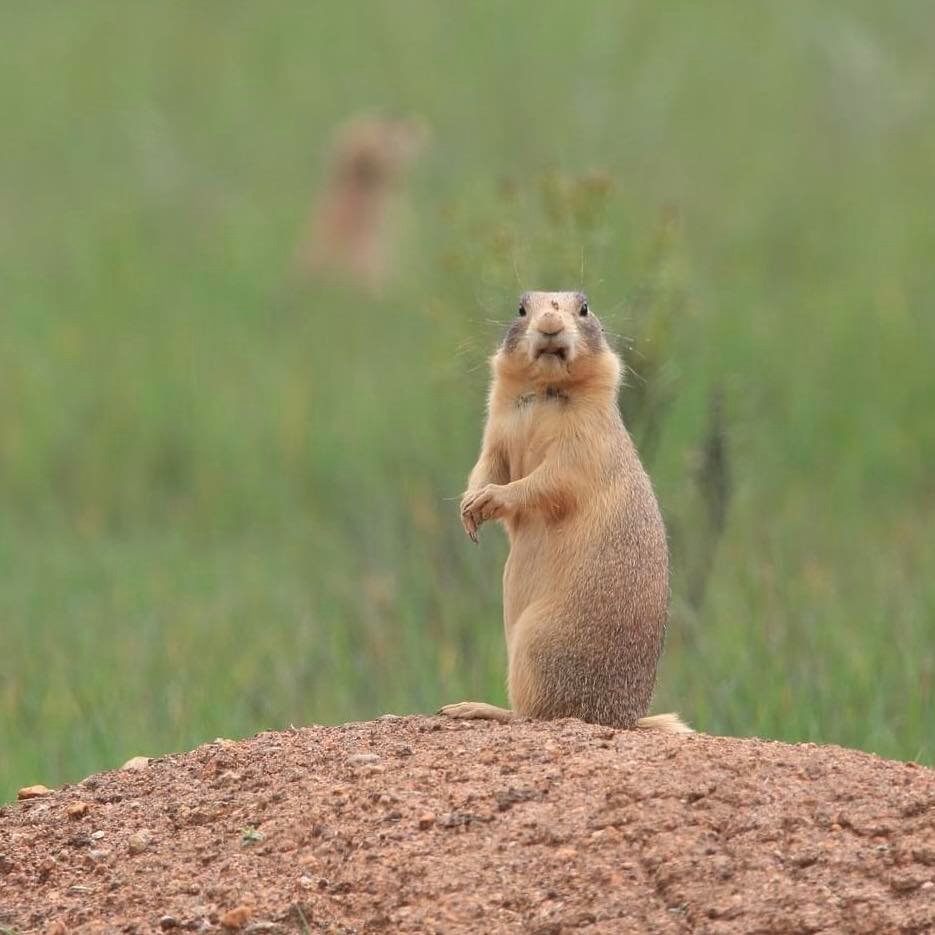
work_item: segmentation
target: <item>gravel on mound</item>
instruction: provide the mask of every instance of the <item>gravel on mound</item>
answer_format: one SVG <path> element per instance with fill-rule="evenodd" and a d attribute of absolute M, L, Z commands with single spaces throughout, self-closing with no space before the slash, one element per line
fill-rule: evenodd
<path fill-rule="evenodd" d="M 133 761 L 130 768 L 93 775 L 84 782 L 0 808 L 0 930 L 25 933 L 204 931 L 281 932 L 631 932 L 778 933 L 935 931 L 935 770 L 832 747 L 621 731 L 571 721 L 501 724 L 387 716 L 378 721 L 264 734 L 243 742 L 217 741 L 185 754 Z"/>

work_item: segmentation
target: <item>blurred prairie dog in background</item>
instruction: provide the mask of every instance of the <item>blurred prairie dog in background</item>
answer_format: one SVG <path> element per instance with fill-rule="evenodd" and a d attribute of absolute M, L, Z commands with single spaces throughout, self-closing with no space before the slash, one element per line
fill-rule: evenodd
<path fill-rule="evenodd" d="M 669 591 L 666 535 L 656 499 L 616 404 L 622 364 L 609 345 L 583 294 L 576 292 L 533 292 L 523 295 L 516 318 L 492 360 L 493 376 L 481 452 L 460 506 L 465 531 L 476 542 L 480 524 L 495 519 L 504 522 L 511 544 L 503 580 L 504 623 L 508 655 L 508 688 L 511 710 L 473 701 L 447 705 L 439 712 L 452 717 L 509 720 L 513 715 L 541 719 L 572 717 L 620 728 L 654 729 L 675 733 L 692 732 L 674 713 L 647 717 L 667 620 Z"/>
<path fill-rule="evenodd" d="M 307 237 L 299 252 L 298 261 L 303 274 L 340 276 L 372 292 L 377 292 L 387 283 L 392 263 L 394 232 L 392 225 L 393 202 L 409 167 L 425 146 L 428 136 L 427 127 L 418 120 L 368 117 L 355 118 L 338 129 L 334 136 L 325 180 L 310 219 Z"/>

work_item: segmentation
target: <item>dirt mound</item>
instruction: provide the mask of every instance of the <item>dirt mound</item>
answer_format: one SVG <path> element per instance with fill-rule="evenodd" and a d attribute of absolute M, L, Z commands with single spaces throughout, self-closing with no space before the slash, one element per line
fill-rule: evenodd
<path fill-rule="evenodd" d="M 457 932 L 839 932 L 935 932 L 935 771 L 837 748 L 617 731 L 573 722 L 499 724 L 387 717 L 374 722 L 264 734 L 243 742 L 218 741 L 187 753 L 145 761 L 0 810 L 0 928 L 19 933 L 202 931 Z"/>

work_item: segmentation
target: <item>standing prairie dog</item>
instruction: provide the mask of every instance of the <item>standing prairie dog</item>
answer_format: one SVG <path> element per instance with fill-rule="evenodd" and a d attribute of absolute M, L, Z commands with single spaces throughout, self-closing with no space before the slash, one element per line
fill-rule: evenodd
<path fill-rule="evenodd" d="M 309 224 L 309 232 L 299 252 L 298 261 L 305 273 L 343 276 L 372 292 L 378 292 L 388 281 L 392 268 L 392 249 L 396 236 L 392 207 L 398 200 L 406 171 L 425 145 L 429 133 L 421 121 L 363 116 L 351 121 L 336 132 L 325 182 Z"/>
<path fill-rule="evenodd" d="M 461 502 L 461 522 L 473 542 L 482 523 L 496 519 L 504 522 L 511 546 L 503 577 L 504 624 L 508 654 L 508 688 L 511 710 L 473 701 L 444 706 L 439 713 L 458 718 L 484 718 L 504 721 L 516 716 L 544 719 L 572 717 L 620 728 L 641 728 L 683 733 L 691 731 L 674 713 L 647 717 L 666 625 L 668 601 L 668 559 L 665 531 L 654 493 L 616 406 L 622 370 L 583 294 L 576 292 L 528 292 L 522 297 L 517 315 L 492 360 L 493 376 L 481 452 Z"/>

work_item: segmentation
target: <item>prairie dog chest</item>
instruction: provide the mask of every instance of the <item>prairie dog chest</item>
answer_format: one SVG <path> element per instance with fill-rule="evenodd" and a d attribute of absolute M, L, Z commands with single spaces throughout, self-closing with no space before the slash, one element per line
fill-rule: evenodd
<path fill-rule="evenodd" d="M 569 403 L 567 397 L 559 393 L 521 396 L 504 420 L 503 431 L 511 481 L 524 477 L 540 465 L 560 435 L 568 416 Z"/>

